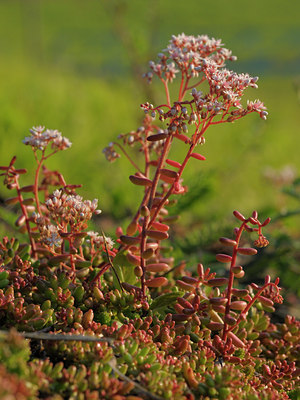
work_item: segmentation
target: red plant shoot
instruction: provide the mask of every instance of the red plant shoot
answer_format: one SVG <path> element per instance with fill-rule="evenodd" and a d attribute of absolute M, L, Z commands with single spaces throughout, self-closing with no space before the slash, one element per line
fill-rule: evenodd
<path fill-rule="evenodd" d="M 167 49 L 158 55 L 158 62 L 150 62 L 150 72 L 144 75 L 150 82 L 155 74 L 159 78 L 163 85 L 166 97 L 166 103 L 156 106 L 146 102 L 140 106 L 146 115 L 142 125 L 137 131 L 120 135 L 123 145 L 112 143 L 103 150 L 109 161 L 113 161 L 119 156 L 115 149 L 116 144 L 136 169 L 136 173 L 130 176 L 130 181 L 134 184 L 144 187 L 144 193 L 142 201 L 133 219 L 128 228 L 127 233 L 133 235 L 137 232 L 139 252 L 138 257 L 145 252 L 148 243 L 157 242 L 160 247 L 160 242 L 168 237 L 154 230 L 155 223 L 167 223 L 166 217 L 168 213 L 167 209 L 169 198 L 173 195 L 184 194 L 187 189 L 183 186 L 182 175 L 187 164 L 192 158 L 203 162 L 206 156 L 194 151 L 196 147 L 205 143 L 205 134 L 208 128 L 212 125 L 235 121 L 253 112 L 258 112 L 261 118 L 266 119 L 267 114 L 264 104 L 258 100 L 254 102 L 248 101 L 245 109 L 241 103 L 241 99 L 247 87 L 257 88 L 257 77 L 253 78 L 247 74 L 237 74 L 225 68 L 225 61 L 233 61 L 237 58 L 232 55 L 230 51 L 222 47 L 221 41 L 202 36 L 195 37 L 183 35 L 173 36 Z M 145 161 L 144 167 L 138 167 L 124 149 L 124 144 L 130 147 L 137 145 L 144 155 Z M 171 148 L 178 142 L 183 142 L 186 147 L 186 155 L 180 160 L 168 159 Z M 146 289 L 147 261 L 141 256 L 140 266 L 143 272 L 140 278 L 142 293 L 146 296 Z M 171 99 L 169 86 L 179 73 L 181 82 L 177 98 Z M 161 254 L 158 246 L 153 259 L 157 262 L 161 262 Z M 209 90 L 206 94 L 198 88 L 205 82 L 209 84 Z M 142 210 L 146 209 L 150 211 L 147 215 L 143 215 Z M 131 249 L 123 244 L 120 249 Z M 130 229 L 134 224 L 135 230 Z"/>

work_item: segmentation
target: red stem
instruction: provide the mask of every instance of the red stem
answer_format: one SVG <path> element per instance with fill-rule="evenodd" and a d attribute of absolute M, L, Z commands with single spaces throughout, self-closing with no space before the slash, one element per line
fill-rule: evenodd
<path fill-rule="evenodd" d="M 241 313 L 238 318 L 236 323 L 232 326 L 228 328 L 228 332 L 233 330 L 237 327 L 244 316 L 246 316 L 249 310 L 258 298 L 263 291 L 269 286 L 273 286 L 277 288 L 277 287 L 275 284 L 275 283 L 270 282 L 266 284 L 261 288 L 260 288 L 253 298 L 247 305 L 243 311 Z"/>
<path fill-rule="evenodd" d="M 35 175 L 34 186 L 34 194 L 37 208 L 37 212 L 41 215 L 40 204 L 38 194 L 38 184 L 39 174 L 42 164 L 44 160 L 44 156 L 43 155 L 40 161 L 37 160 L 38 164 Z"/>
<path fill-rule="evenodd" d="M 181 82 L 179 91 L 178 100 L 179 101 L 181 101 L 182 97 L 182 92 L 184 81 L 184 74 L 182 70 L 181 73 Z"/>
<path fill-rule="evenodd" d="M 181 95 L 178 100 L 179 101 L 181 101 L 184 97 L 186 93 L 187 89 L 188 91 L 188 85 L 187 87 L 189 80 L 190 82 L 190 77 L 187 76 L 187 77 L 184 88 Z"/>
<path fill-rule="evenodd" d="M 161 79 L 161 80 L 163 83 L 165 89 L 167 101 L 168 106 L 170 107 L 171 105 L 170 100 L 170 96 L 169 92 L 168 85 L 167 81 L 162 78 Z"/>
<path fill-rule="evenodd" d="M 33 257 L 35 257 L 36 253 L 36 245 L 34 240 L 32 236 L 31 237 L 31 233 L 28 215 L 26 208 L 23 203 L 23 197 L 21 193 L 19 183 L 17 177 L 17 175 L 15 181 L 16 185 L 16 188 L 18 196 L 21 209 L 23 214 L 25 218 L 25 222 L 31 246 L 32 256 Z"/>
<path fill-rule="evenodd" d="M 239 245 L 239 243 L 244 227 L 247 222 L 247 220 L 242 223 L 242 224 L 237 233 L 235 239 L 237 243 L 234 247 L 233 250 L 229 275 L 229 280 L 227 290 L 227 301 L 225 311 L 225 317 L 229 314 L 230 310 L 231 301 L 234 278 L 233 267 L 235 266 L 237 254 L 237 250 Z M 224 320 L 223 337 L 223 341 L 226 341 L 228 330 L 228 325 Z"/>

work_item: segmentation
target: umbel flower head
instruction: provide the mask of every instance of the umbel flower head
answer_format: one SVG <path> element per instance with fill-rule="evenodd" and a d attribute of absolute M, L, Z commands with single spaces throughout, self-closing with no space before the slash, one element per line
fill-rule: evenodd
<path fill-rule="evenodd" d="M 83 200 L 82 196 L 76 195 L 69 195 L 60 190 L 55 190 L 46 202 L 45 204 L 50 214 L 51 218 L 55 220 L 58 218 L 67 223 L 72 225 L 76 224 L 90 220 L 93 214 L 100 214 L 101 210 L 97 209 L 98 203 L 98 199 L 90 200 Z"/>
<path fill-rule="evenodd" d="M 240 102 L 246 88 L 250 87 L 257 88 L 257 83 L 258 77 L 252 77 L 246 73 L 239 74 L 226 68 L 225 67 L 225 61 L 234 61 L 238 58 L 232 55 L 232 52 L 224 47 L 220 39 L 210 38 L 205 35 L 200 35 L 196 37 L 186 35 L 183 33 L 177 36 L 173 35 L 167 48 L 158 54 L 158 62 L 150 61 L 149 65 L 150 71 L 144 75 L 151 83 L 154 74 L 166 84 L 171 81 L 180 73 L 183 79 L 186 79 L 185 89 L 181 92 L 180 101 L 183 93 L 187 93 L 187 88 L 193 88 L 192 95 L 194 97 L 195 105 L 198 112 L 207 111 L 212 117 L 211 111 L 215 115 L 226 112 L 231 111 L 232 115 L 230 122 L 237 117 L 241 117 L 252 111 L 259 113 L 262 119 L 266 119 L 267 115 L 266 108 L 262 102 L 258 100 L 248 102 L 246 108 L 243 108 Z M 209 93 L 205 94 L 201 91 L 196 91 L 196 86 L 200 85 L 203 81 L 207 81 L 209 88 Z M 200 79 L 198 83 L 191 85 L 187 83 L 192 79 L 199 76 Z M 153 109 L 151 115 L 155 116 Z"/>
<path fill-rule="evenodd" d="M 92 241 L 95 246 L 98 247 L 103 247 L 106 245 L 108 249 L 112 249 L 114 246 L 114 242 L 110 237 L 102 236 L 104 235 L 99 235 L 99 233 L 94 231 L 88 231 L 87 233 L 89 237 L 89 238 L 87 241 L 91 242 Z"/>
<path fill-rule="evenodd" d="M 23 141 L 24 145 L 29 145 L 36 149 L 44 151 L 50 142 L 51 144 L 51 148 L 56 151 L 60 150 L 64 150 L 68 148 L 72 145 L 68 138 L 62 136 L 61 132 L 57 130 L 47 129 L 43 126 L 39 126 L 30 128 L 31 136 L 26 137 Z"/>

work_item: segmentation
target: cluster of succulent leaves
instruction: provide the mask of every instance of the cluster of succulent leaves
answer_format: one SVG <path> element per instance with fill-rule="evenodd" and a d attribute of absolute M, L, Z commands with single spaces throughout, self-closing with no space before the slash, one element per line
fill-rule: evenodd
<path fill-rule="evenodd" d="M 297 398 L 296 386 L 300 351 L 299 324 L 294 318 L 287 316 L 284 323 L 272 324 L 261 303 L 252 307 L 246 319 L 241 322 L 236 335 L 246 343 L 245 348 L 234 347 L 227 355 L 220 352 L 220 337 L 208 327 L 214 313 L 210 313 L 209 317 L 191 318 L 186 321 L 174 321 L 178 300 L 182 303 L 186 293 L 174 284 L 183 273 L 181 265 L 169 274 L 170 287 L 153 291 L 147 295 L 147 301 L 143 305 L 133 290 L 129 292 L 116 289 L 111 274 L 106 272 L 101 279 L 101 290 L 93 281 L 94 273 L 75 279 L 60 266 L 50 266 L 44 259 L 32 262 L 28 245 L 19 245 L 17 240 L 4 238 L 1 248 L 2 268 L 0 286 L 0 316 L 2 329 L 10 332 L 1 332 L 0 358 L 1 362 L 1 398 L 12 394 L 16 399 L 38 398 L 61 399 L 131 399 L 156 398 L 179 399 L 211 398 L 224 399 L 268 399 Z M 198 292 L 200 296 L 214 298 L 219 295 L 220 289 L 203 286 Z M 33 333 L 30 339 L 25 339 L 16 330 L 23 332 Z"/>
<path fill-rule="evenodd" d="M 255 210 L 248 219 L 236 210 L 234 214 L 239 226 L 234 229 L 233 236 L 220 238 L 222 252 L 216 255 L 217 261 L 230 266 L 228 272 L 223 268 L 218 275 L 197 261 L 192 271 L 187 269 L 185 263 L 174 259 L 174 252 L 161 243 L 169 237 L 169 224 L 175 219 L 167 213 L 175 195 L 183 195 L 186 191 L 181 176 L 186 163 L 191 159 L 202 161 L 206 158 L 193 150 L 205 142 L 203 135 L 216 116 L 215 123 L 230 122 L 257 111 L 262 119 L 266 118 L 265 106 L 260 101 L 250 102 L 244 110 L 238 100 L 246 86 L 256 87 L 257 78 L 221 69 L 226 59 L 234 59 L 230 52 L 222 48 L 221 42 L 202 36 L 195 38 L 182 35 L 172 38 L 169 52 L 174 62 L 167 63 L 167 55 L 160 54 L 160 64 L 150 63 L 152 72 L 145 75 L 150 81 L 155 73 L 163 81 L 168 103 L 154 108 L 149 102 L 141 105 L 147 115 L 140 129 L 120 137 L 122 144 L 111 143 L 104 151 L 110 162 L 119 157 L 115 150 L 117 145 L 137 170 L 129 179 L 144 190 L 143 199 L 125 234 L 119 226 L 116 230 L 116 244 L 108 237 L 88 229 L 93 214 L 98 214 L 97 200 L 83 200 L 76 191 L 80 185 L 67 185 L 62 175 L 45 167 L 44 162 L 56 152 L 70 147 L 71 143 L 56 130 L 34 127 L 24 143 L 31 146 L 37 165 L 32 185 L 22 186 L 19 178 L 28 171 L 15 167 L 16 157 L 8 165 L 0 167 L 7 188 L 17 193 L 7 200 L 7 205 L 20 206 L 21 212 L 15 223 L 20 232 L 28 235 L 29 243 L 22 243 L 16 238 L 4 237 L 0 243 L 0 321 L 2 329 L 0 336 L 0 397 L 22 399 L 134 400 L 153 399 L 194 400 L 199 399 L 241 399 L 258 400 L 295 399 L 299 396 L 300 324 L 294 317 L 286 316 L 284 322 L 273 323 L 270 316 L 275 310 L 274 304 L 282 302 L 278 277 L 273 283 L 269 274 L 258 284 L 254 282 L 243 288 L 239 280 L 245 276 L 245 256 L 252 257 L 259 252 L 240 237 L 245 233 L 257 235 L 253 245 L 260 249 L 269 244 L 261 229 L 270 223 L 270 217 L 261 223 Z M 187 146 L 187 155 L 182 163 L 167 158 L 172 143 L 177 141 Z M 183 74 L 178 100 L 171 105 L 168 85 L 179 71 Z M 138 167 L 123 147 L 137 145 L 145 157 L 145 171 Z M 207 78 L 211 93 L 205 95 L 196 89 Z M 195 43 L 199 43 L 198 56 L 194 50 L 188 58 L 185 45 L 195 48 Z M 158 112 L 160 122 L 168 121 L 165 131 L 154 124 Z M 200 74 L 202 79 L 190 87 L 187 83 Z M 182 100 L 189 89 L 193 89 L 191 101 Z M 151 176 L 151 167 L 157 168 Z"/>
<path fill-rule="evenodd" d="M 283 211 L 279 211 L 277 208 L 265 210 L 263 213 L 272 216 L 272 223 L 269 227 L 268 232 L 268 236 L 272 238 L 268 247 L 261 250 L 254 259 L 250 259 L 244 264 L 247 274 L 242 283 L 248 283 L 262 280 L 267 272 L 280 277 L 281 283 L 288 295 L 285 296 L 285 305 L 294 305 L 295 298 L 300 296 L 300 269 L 299 265 L 300 251 L 300 241 L 297 233 L 292 233 L 285 227 L 285 222 L 290 220 L 296 222 L 300 212 L 299 203 L 293 207 L 287 205 L 285 200 L 292 198 L 299 202 L 300 200 L 300 179 L 296 178 L 292 183 L 284 184 L 278 194 L 284 193 Z M 227 217 L 224 221 L 219 219 L 207 225 L 202 221 L 200 230 L 198 225 L 193 226 L 186 234 L 184 238 L 173 237 L 173 247 L 180 251 L 180 255 L 189 263 L 197 257 L 197 253 L 201 248 L 201 257 L 203 261 L 213 263 L 216 251 L 219 246 L 217 243 L 216 238 L 224 233 L 229 234 L 231 230 L 231 222 Z M 183 199 L 171 211 L 178 215 L 184 206 L 195 201 L 193 196 L 195 189 L 193 188 L 191 195 L 189 191 Z M 199 193 L 197 193 L 198 198 L 201 198 L 201 188 L 203 196 L 203 189 L 200 184 Z M 215 263 L 214 268 L 218 267 Z"/>

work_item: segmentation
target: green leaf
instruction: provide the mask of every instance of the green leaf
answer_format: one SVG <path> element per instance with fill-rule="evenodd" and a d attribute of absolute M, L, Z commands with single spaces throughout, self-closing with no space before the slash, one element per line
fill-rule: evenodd
<path fill-rule="evenodd" d="M 132 285 L 136 285 L 136 277 L 134 271 L 134 266 L 127 260 L 126 253 L 125 251 L 120 251 L 113 260 L 113 264 L 118 275 L 121 281 L 122 282 L 126 282 Z M 119 285 L 114 282 L 117 286 L 118 287 Z"/>
<path fill-rule="evenodd" d="M 258 331 L 263 331 L 267 328 L 269 324 L 269 320 L 265 315 L 261 315 L 257 324 L 255 324 L 255 329 Z"/>
<path fill-rule="evenodd" d="M 165 308 L 175 303 L 178 297 L 181 297 L 181 293 L 183 292 L 177 292 L 173 293 L 169 293 L 163 294 L 154 299 L 150 306 L 151 309 L 153 310 L 158 309 Z"/>

